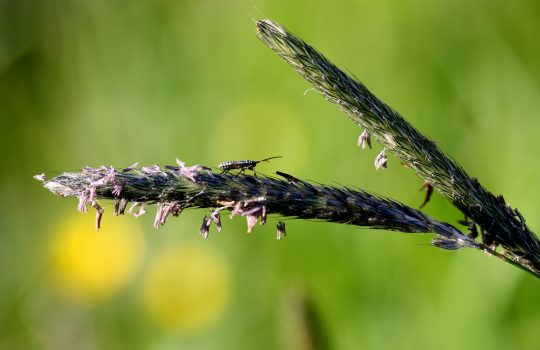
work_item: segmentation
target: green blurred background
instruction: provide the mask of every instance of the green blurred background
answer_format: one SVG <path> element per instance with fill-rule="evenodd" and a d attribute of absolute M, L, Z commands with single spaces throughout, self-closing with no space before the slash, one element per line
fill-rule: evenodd
<path fill-rule="evenodd" d="M 172 164 L 177 156 L 189 164 L 213 165 L 225 160 L 285 156 L 257 169 L 266 174 L 281 170 L 319 182 L 353 185 L 395 198 L 417 207 L 422 200 L 421 180 L 391 157 L 388 170 L 376 172 L 372 163 L 381 146 L 365 152 L 354 146 L 361 130 L 315 92 L 282 61 L 256 38 L 254 19 L 273 18 L 323 52 L 328 57 L 363 80 L 372 91 L 404 115 L 492 191 L 502 194 L 525 215 L 532 230 L 540 231 L 538 211 L 540 64 L 540 1 L 304 1 L 130 1 L 0 0 L 0 280 L 0 349 L 307 349 L 306 333 L 311 332 L 320 348 L 345 349 L 538 349 L 540 323 L 539 282 L 523 272 L 475 251 L 446 252 L 429 246 L 430 237 L 391 233 L 323 223 L 287 220 L 288 238 L 275 241 L 275 218 L 246 236 L 244 219 L 225 220 L 223 233 L 213 232 L 206 242 L 197 234 L 205 210 L 188 211 L 159 230 L 152 229 L 154 210 L 140 218 L 111 216 L 111 203 L 107 203 L 102 232 L 93 231 L 94 214 L 77 213 L 75 199 L 56 198 L 31 177 L 36 174 L 77 170 L 86 165 Z M 453 223 L 462 215 L 437 194 L 424 211 L 436 217 Z"/>

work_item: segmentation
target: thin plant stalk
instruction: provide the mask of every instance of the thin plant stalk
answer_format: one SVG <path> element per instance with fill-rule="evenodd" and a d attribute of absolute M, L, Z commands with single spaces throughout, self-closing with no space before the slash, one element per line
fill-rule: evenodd
<path fill-rule="evenodd" d="M 96 209 L 96 228 L 100 229 L 103 210 L 98 201 L 114 200 L 114 215 L 123 214 L 128 204 L 133 203 L 131 211 L 135 216 L 144 215 L 146 205 L 155 205 L 157 209 L 154 224 L 157 229 L 171 216 L 179 216 L 183 210 L 190 208 L 210 208 L 210 214 L 204 217 L 200 232 L 204 238 L 208 238 L 212 222 L 220 232 L 222 225 L 220 213 L 224 210 L 230 212 L 230 216 L 244 216 L 247 221 L 247 231 L 251 232 L 256 223 L 265 224 L 269 213 L 298 219 L 323 221 L 409 233 L 435 233 L 434 244 L 444 249 L 475 248 L 520 268 L 522 266 L 484 244 L 475 241 L 450 224 L 438 221 L 418 210 L 396 201 L 364 191 L 348 188 L 309 183 L 287 174 L 280 172 L 282 178 L 214 173 L 210 168 L 198 165 L 187 168 L 183 162 L 178 161 L 178 166 L 169 166 L 162 168 L 156 165 L 150 167 L 118 169 L 110 167 L 86 168 L 76 173 L 66 173 L 49 179 L 42 175 L 36 178 L 42 181 L 45 188 L 62 197 L 75 197 L 79 199 L 78 210 L 85 212 L 89 204 Z M 280 221 L 277 226 L 277 239 L 284 237 L 285 224 Z"/>
<path fill-rule="evenodd" d="M 394 154 L 405 166 L 409 167 L 450 201 L 468 217 L 481 227 L 482 241 L 494 249 L 501 245 L 504 254 L 521 265 L 536 273 L 540 270 L 540 242 L 535 234 L 528 228 L 523 217 L 517 209 L 513 209 L 507 204 L 502 196 L 495 196 L 481 185 L 477 179 L 469 176 L 457 162 L 443 153 L 434 141 L 423 135 L 398 113 L 375 96 L 359 81 L 343 72 L 316 50 L 278 24 L 270 20 L 257 21 L 257 30 L 261 40 L 288 63 L 319 92 L 328 100 L 347 113 L 352 120 L 369 132 L 358 141 L 364 148 L 371 134 L 385 148 L 377 158 L 375 164 L 377 168 L 386 167 L 385 150 Z"/>

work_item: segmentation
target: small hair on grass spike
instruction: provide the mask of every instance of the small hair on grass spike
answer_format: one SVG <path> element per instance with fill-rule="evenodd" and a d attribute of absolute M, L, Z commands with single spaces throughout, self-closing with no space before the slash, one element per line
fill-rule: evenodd
<path fill-rule="evenodd" d="M 43 173 L 33 176 L 33 178 L 39 181 L 44 182 L 45 182 L 47 178 L 45 174 Z"/>
<path fill-rule="evenodd" d="M 419 208 L 422 209 L 430 200 L 433 193 L 433 186 L 432 186 L 428 183 L 430 182 L 424 181 L 424 183 L 420 189 L 420 191 L 426 189 L 426 192 L 425 197 L 423 202 L 420 206 Z"/>
<path fill-rule="evenodd" d="M 290 182 L 288 183 L 293 183 L 297 182 L 299 183 L 303 181 L 291 175 L 280 171 L 276 171 L 276 174 L 284 178 Z"/>
<path fill-rule="evenodd" d="M 221 232 L 222 228 L 222 226 L 220 212 L 218 212 L 222 209 L 217 209 L 212 212 L 210 217 L 212 218 L 216 225 L 218 232 Z"/>
<path fill-rule="evenodd" d="M 378 170 L 382 168 L 387 168 L 387 157 L 385 153 L 385 149 L 383 149 L 376 157 L 374 161 L 374 165 L 377 171 Z"/>
<path fill-rule="evenodd" d="M 102 216 L 104 212 L 104 210 L 94 199 L 91 204 L 96 210 L 96 230 L 98 230 L 101 228 L 101 224 Z"/>
<path fill-rule="evenodd" d="M 283 221 L 279 221 L 277 225 L 276 224 L 277 232 L 277 239 L 280 240 L 286 237 L 286 229 L 285 224 Z"/>
<path fill-rule="evenodd" d="M 200 229 L 200 233 L 204 239 L 207 239 L 209 235 L 209 230 L 212 222 L 212 218 L 205 215 L 203 219 L 202 225 L 201 225 Z"/>
<path fill-rule="evenodd" d="M 365 149 L 367 145 L 370 149 L 372 148 L 371 143 L 371 136 L 369 132 L 368 132 L 366 128 L 361 134 L 358 139 L 357 145 L 364 149 Z"/>

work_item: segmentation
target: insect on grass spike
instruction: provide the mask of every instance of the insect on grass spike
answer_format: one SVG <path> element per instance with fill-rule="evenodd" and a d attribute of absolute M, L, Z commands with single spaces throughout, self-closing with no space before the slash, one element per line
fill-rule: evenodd
<path fill-rule="evenodd" d="M 228 161 L 223 162 L 218 164 L 218 168 L 222 170 L 221 174 L 225 174 L 232 170 L 240 170 L 239 174 L 244 174 L 245 170 L 249 170 L 253 171 L 255 177 L 256 175 L 255 168 L 257 164 L 264 161 L 268 161 L 272 159 L 278 158 L 282 158 L 282 156 L 275 156 L 267 158 L 256 161 L 250 160 Z"/>

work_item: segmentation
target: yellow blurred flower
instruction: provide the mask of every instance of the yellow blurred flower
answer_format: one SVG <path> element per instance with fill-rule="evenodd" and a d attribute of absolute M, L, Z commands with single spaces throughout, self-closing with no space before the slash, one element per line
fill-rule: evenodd
<path fill-rule="evenodd" d="M 177 246 L 169 248 L 158 256 L 150 265 L 143 282 L 142 297 L 143 304 L 150 317 L 161 327 L 171 331 L 178 331 L 184 333 L 192 333 L 210 326 L 222 316 L 230 298 L 231 283 L 230 270 L 227 262 L 213 251 L 201 246 Z"/>
<path fill-rule="evenodd" d="M 51 246 L 52 276 L 54 285 L 59 292 L 69 299 L 86 303 L 92 303 L 104 300 L 109 298 L 118 292 L 130 281 L 137 269 L 144 254 L 144 240 L 140 227 L 127 218 L 115 218 L 105 212 L 102 228 L 98 231 L 95 230 L 94 215 L 85 215 L 78 213 L 68 220 L 62 218 L 59 224 L 58 234 L 54 236 Z"/>

